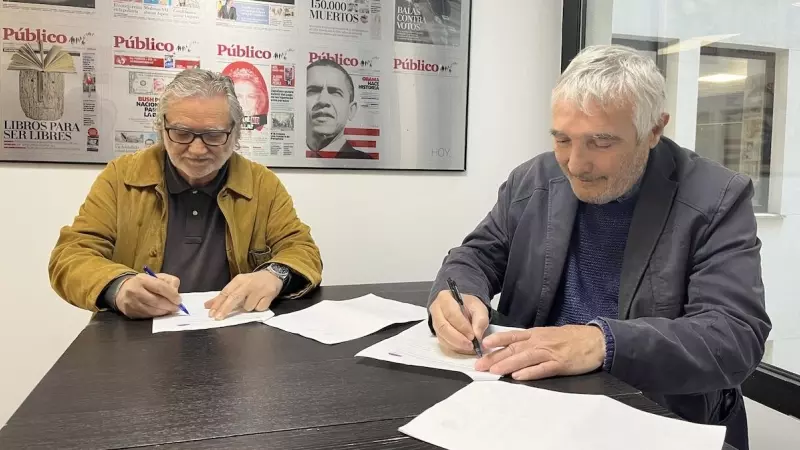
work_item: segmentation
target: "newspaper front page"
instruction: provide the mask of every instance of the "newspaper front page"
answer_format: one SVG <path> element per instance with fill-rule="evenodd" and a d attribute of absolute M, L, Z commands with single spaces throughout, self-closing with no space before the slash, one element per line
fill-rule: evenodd
<path fill-rule="evenodd" d="M 215 69 L 231 78 L 245 115 L 242 127 L 238 151 L 246 157 L 259 161 L 265 161 L 265 157 L 290 157 L 295 155 L 295 125 L 296 60 L 299 54 L 289 43 L 266 45 L 260 43 L 256 36 L 244 37 L 240 34 L 235 37 L 216 44 Z"/>
<path fill-rule="evenodd" d="M 130 153 L 153 144 L 159 139 L 152 124 L 157 116 L 159 98 L 170 81 L 182 70 L 201 67 L 199 40 L 173 37 L 143 34 L 122 34 L 112 36 L 113 52 L 112 88 L 118 110 L 116 123 L 114 129 L 114 154 Z"/>
<path fill-rule="evenodd" d="M 97 35 L 84 29 L 64 27 L 37 28 L 21 26 L 3 28 L 2 54 L 0 61 L 2 68 L 2 99 L 3 149 L 7 158 L 18 160 L 35 160 L 44 155 L 53 160 L 99 161 L 101 121 L 99 95 L 96 88 Z"/>

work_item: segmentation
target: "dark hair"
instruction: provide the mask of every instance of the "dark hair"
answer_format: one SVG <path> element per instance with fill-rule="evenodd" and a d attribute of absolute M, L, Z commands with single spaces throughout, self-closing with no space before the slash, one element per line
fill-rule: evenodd
<path fill-rule="evenodd" d="M 339 64 L 333 60 L 329 59 L 318 59 L 312 63 L 307 66 L 307 72 L 314 67 L 329 67 L 334 68 L 340 71 L 345 77 L 347 83 L 350 90 L 350 102 L 354 101 L 354 85 L 351 77 L 349 73 Z"/>

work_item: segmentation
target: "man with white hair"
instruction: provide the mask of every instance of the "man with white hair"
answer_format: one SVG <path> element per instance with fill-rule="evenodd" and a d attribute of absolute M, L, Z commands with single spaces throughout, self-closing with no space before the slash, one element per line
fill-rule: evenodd
<path fill-rule="evenodd" d="M 605 370 L 681 416 L 694 422 L 727 425 L 726 441 L 742 450 L 748 448 L 746 419 L 740 385 L 759 365 L 771 324 L 765 309 L 760 263 L 760 247 L 752 204 L 753 186 L 749 179 L 676 144 L 662 135 L 670 117 L 665 110 L 665 81 L 653 61 L 624 46 L 595 46 L 582 51 L 562 74 L 552 94 L 552 131 L 555 150 L 538 156 L 516 168 L 500 189 L 496 205 L 471 234 L 446 257 L 432 290 L 429 306 L 431 328 L 442 345 L 459 352 L 475 354 L 471 340 L 476 337 L 484 348 L 506 347 L 477 360 L 476 369 L 527 380 Z M 483 337 L 489 321 L 525 328 Z M 464 313 L 448 290 L 447 279 L 454 279 L 463 294 Z M 490 308 L 490 299 L 502 292 L 497 312 Z"/>
<path fill-rule="evenodd" d="M 206 304 L 210 316 L 221 320 L 237 309 L 265 311 L 277 297 L 299 297 L 320 283 L 322 263 L 308 226 L 298 219 L 290 196 L 273 171 L 236 153 L 244 114 L 230 78 L 201 68 L 182 71 L 166 88 L 159 101 L 155 126 L 159 143 L 110 162 L 97 178 L 72 225 L 63 227 L 49 263 L 51 285 L 62 298 L 77 306 L 92 311 L 113 309 L 130 318 L 148 318 L 177 312 L 180 301 L 179 292 L 222 291 Z"/>

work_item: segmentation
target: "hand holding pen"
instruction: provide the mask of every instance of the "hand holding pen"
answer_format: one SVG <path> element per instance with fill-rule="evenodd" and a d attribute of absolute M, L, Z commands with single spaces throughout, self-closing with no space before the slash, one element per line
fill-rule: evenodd
<path fill-rule="evenodd" d="M 181 281 L 176 277 L 168 274 L 155 274 L 147 267 L 144 272 L 133 276 L 129 275 L 117 281 L 120 283 L 113 302 L 117 310 L 126 316 L 132 318 L 150 318 L 174 313 L 180 310 L 181 301 L 178 289 Z"/>
<path fill-rule="evenodd" d="M 454 280 L 448 277 L 447 281 L 451 294 L 459 305 L 462 312 L 467 319 L 471 319 L 471 314 L 469 314 L 465 307 L 462 297 Z M 477 333 L 475 333 L 472 338 L 471 341 L 475 353 L 480 359 L 483 355 L 480 343 L 477 337 Z"/>
<path fill-rule="evenodd" d="M 144 266 L 144 272 L 151 276 L 155 278 L 159 278 L 148 266 Z M 183 311 L 186 315 L 190 315 L 188 311 L 182 303 L 178 303 L 178 306 L 181 311 Z M 179 285 L 179 280 L 175 277 L 169 276 L 171 277 L 178 281 L 178 286 L 175 286 L 176 291 L 178 289 Z"/>
<path fill-rule="evenodd" d="M 429 309 L 434 330 L 440 343 L 445 347 L 458 353 L 482 356 L 482 348 L 480 343 L 488 327 L 489 319 L 489 310 L 482 301 L 474 296 L 460 293 L 454 281 L 448 280 L 448 290 L 442 290 L 431 304 Z"/>

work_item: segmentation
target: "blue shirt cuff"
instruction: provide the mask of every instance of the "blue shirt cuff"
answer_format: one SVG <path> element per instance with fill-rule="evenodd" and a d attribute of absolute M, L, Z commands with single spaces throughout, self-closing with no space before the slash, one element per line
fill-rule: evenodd
<path fill-rule="evenodd" d="M 606 352 L 602 367 L 605 372 L 610 372 L 613 361 L 615 349 L 615 341 L 609 325 L 605 319 L 598 317 L 587 324 L 599 327 L 603 331 L 605 342 Z"/>

